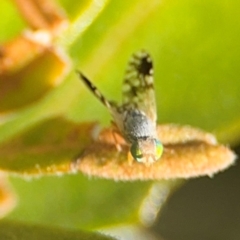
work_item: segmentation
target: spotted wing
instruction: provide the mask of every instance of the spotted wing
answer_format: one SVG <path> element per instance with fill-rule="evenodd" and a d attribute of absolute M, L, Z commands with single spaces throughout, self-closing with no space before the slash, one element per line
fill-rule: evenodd
<path fill-rule="evenodd" d="M 117 108 L 115 103 L 113 102 L 108 101 L 103 95 L 91 81 L 84 75 L 79 71 L 77 71 L 78 74 L 80 78 L 89 89 L 100 101 L 101 102 L 111 111 L 113 111 Z"/>
<path fill-rule="evenodd" d="M 130 59 L 127 68 L 123 84 L 123 90 L 122 88 L 123 96 L 123 106 L 127 108 L 131 108 L 138 109 L 142 111 L 155 123 L 157 118 L 156 112 L 155 93 L 154 88 L 153 69 L 153 65 L 152 60 L 149 54 L 143 50 L 134 54 Z"/>

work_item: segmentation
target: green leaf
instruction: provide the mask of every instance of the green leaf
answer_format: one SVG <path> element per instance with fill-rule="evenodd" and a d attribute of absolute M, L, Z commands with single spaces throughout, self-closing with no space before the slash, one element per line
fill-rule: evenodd
<path fill-rule="evenodd" d="M 157 97 L 159 121 L 189 124 L 203 128 L 218 133 L 218 129 L 227 134 L 229 127 L 239 121 L 238 108 L 239 110 L 238 79 L 238 58 L 236 49 L 239 43 L 236 32 L 230 30 L 239 25 L 233 20 L 231 12 L 237 10 L 238 3 L 234 1 L 226 9 L 224 1 L 212 1 L 191 2 L 185 1 L 171 1 L 165 2 L 151 1 L 147 4 L 143 1 L 127 3 L 123 2 L 110 2 L 94 23 L 84 33 L 70 48 L 70 53 L 74 63 L 94 81 L 103 80 L 101 89 L 106 87 L 105 93 L 109 96 L 120 96 L 119 91 L 126 62 L 130 54 L 137 49 L 146 48 L 153 56 L 155 67 Z M 60 87 L 50 93 L 32 108 L 22 112 L 20 111 L 14 120 L 8 123 L 0 129 L 0 140 L 2 131 L 5 132 L 5 128 L 11 129 L 8 134 L 14 134 L 19 131 L 23 123 L 26 127 L 33 120 L 37 121 L 46 115 L 50 116 L 61 112 L 76 120 L 98 120 L 106 122 L 109 118 L 106 112 L 78 81 L 75 74 L 71 74 Z M 97 113 L 97 117 L 93 118 L 92 107 Z M 63 34 L 60 38 L 67 39 L 68 35 Z M 202 21 L 206 18 L 206 14 L 210 21 Z M 221 134 L 221 140 L 225 142 L 223 134 Z M 130 28 L 126 29 L 127 24 Z"/>
<path fill-rule="evenodd" d="M 1 18 L 0 25 L 1 33 L 0 38 L 0 42 L 2 42 L 12 38 L 19 34 L 22 29 L 26 27 L 26 26 L 24 23 L 24 21 L 19 14 L 18 15 L 17 9 L 13 2 L 6 0 L 2 0 L 0 3 L 0 11 L 2 19 Z"/>
<path fill-rule="evenodd" d="M 239 121 L 239 110 L 240 105 L 238 90 L 239 63 L 238 59 L 239 37 L 237 33 L 240 25 L 239 20 L 234 18 L 234 13 L 239 6 L 239 2 L 233 1 L 226 8 L 225 1 L 189 1 L 167 1 L 159 2 L 151 1 L 148 7 L 142 2 L 128 6 L 128 12 L 122 5 L 111 2 L 104 12 L 92 26 L 72 48 L 72 56 L 78 63 L 80 69 L 96 82 L 101 80 L 105 83 L 99 83 L 101 89 L 105 90 L 107 96 L 120 96 L 119 91 L 126 63 L 131 53 L 138 49 L 145 48 L 152 54 L 154 60 L 159 122 L 170 122 L 193 125 L 218 133 L 219 131 L 227 133 L 229 127 Z M 122 11 L 117 21 L 114 9 L 121 9 Z M 89 55 L 85 54 L 89 43 L 93 47 Z M 109 30 L 99 33 L 99 28 L 104 26 Z M 85 105 L 85 100 L 81 104 L 80 99 L 76 103 L 77 107 Z M 71 115 L 76 116 L 76 108 L 70 109 Z M 84 117 L 92 117 L 83 109 Z M 225 141 L 223 134 L 221 134 L 221 141 Z M 107 16 L 114 20 L 108 22 Z M 94 107 L 99 106 L 96 101 Z M 139 10 L 137 9 L 144 9 L 144 13 Z M 90 41 L 95 41 L 94 46 Z"/>
<path fill-rule="evenodd" d="M 62 50 L 67 52 L 72 60 L 73 65 L 69 75 L 65 77 L 63 83 L 40 97 L 38 101 L 1 118 L 0 135 L 1 148 L 13 140 L 21 138 L 27 132 L 32 133 L 28 143 L 34 143 L 34 137 L 41 143 L 40 135 L 32 130 L 39 127 L 42 121 L 61 115 L 77 122 L 92 122 L 97 120 L 105 124 L 109 123 L 110 115 L 79 81 L 75 73 L 76 67 L 87 74 L 92 80 L 109 99 L 120 100 L 122 79 L 126 63 L 131 53 L 143 48 L 150 52 L 154 59 L 155 75 L 155 84 L 157 99 L 159 122 L 169 122 L 193 125 L 216 133 L 224 143 L 235 143 L 240 140 L 236 133 L 239 129 L 240 115 L 239 111 L 240 105 L 239 90 L 240 86 L 239 77 L 240 19 L 236 18 L 240 5 L 239 1 L 212 0 L 196 1 L 184 0 L 178 1 L 134 0 L 132 1 L 117 1 L 101 2 L 100 10 L 90 18 L 81 18 L 79 12 L 73 8 L 77 2 L 69 1 L 62 1 L 67 8 L 67 12 L 73 20 L 68 29 L 56 38 L 56 45 Z M 56 225 L 89 228 L 124 222 L 136 221 L 140 218 L 137 213 L 151 183 L 118 183 L 99 180 L 90 181 L 79 175 L 60 178 L 45 178 L 30 182 L 26 182 L 14 178 L 13 182 L 19 194 L 20 203 L 18 209 L 12 214 L 11 218 L 51 224 L 57 219 Z M 9 148 L 6 155 L 12 152 L 11 167 L 22 170 L 26 168 L 30 171 L 37 168 L 36 161 L 44 168 L 49 161 L 48 157 L 61 163 L 67 157 L 76 151 L 63 151 L 64 155 L 49 156 L 42 154 L 39 159 L 22 158 L 20 162 L 22 147 L 14 156 L 14 149 Z M 1 11 L 4 20 L 0 25 L 7 29 L 2 38 L 6 40 L 24 28 L 19 16 L 15 14 L 13 10 L 6 10 L 11 14 L 3 13 L 7 8 L 3 7 Z M 81 199 L 87 202 L 93 201 L 100 204 L 94 208 L 83 204 Z M 82 204 L 85 214 L 76 210 Z M 83 192 L 78 191 L 78 186 L 86 186 Z M 48 136 L 41 136 L 51 141 L 57 140 Z M 6 18 L 13 28 L 7 27 Z M 62 133 L 61 125 L 55 127 Z M 80 151 L 85 147 L 79 144 Z M 81 218 L 80 225 L 75 221 Z M 68 217 L 76 212 L 77 216 Z M 123 192 L 117 188 L 121 185 Z M 104 183 L 111 185 L 105 188 Z M 102 202 L 107 203 L 103 207 Z M 57 202 L 61 203 L 58 208 Z"/>
<path fill-rule="evenodd" d="M 65 229 L 45 227 L 46 226 L 30 225 L 25 223 L 17 222 L 1 221 L 0 224 L 0 235 L 2 239 L 6 240 L 10 239 L 21 240 L 62 240 L 62 239 L 67 240 L 110 240 L 116 239 L 111 237 L 102 235 L 103 234 L 95 233 L 69 230 Z"/>
<path fill-rule="evenodd" d="M 84 177 L 80 174 L 76 175 L 66 175 L 59 177 L 43 177 L 29 181 L 17 178 L 10 178 L 18 191 L 19 203 L 14 211 L 8 217 L 8 219 L 15 220 L 26 221 L 35 223 L 48 225 L 82 229 L 92 229 L 101 228 L 118 224 L 135 223 L 139 221 L 139 206 L 141 206 L 144 198 L 148 192 L 152 182 L 117 182 Z M 169 183 L 164 183 L 167 187 Z"/>

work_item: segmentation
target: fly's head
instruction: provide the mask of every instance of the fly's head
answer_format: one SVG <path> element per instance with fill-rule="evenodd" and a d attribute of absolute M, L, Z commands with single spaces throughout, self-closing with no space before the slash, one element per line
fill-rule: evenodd
<path fill-rule="evenodd" d="M 138 162 L 143 163 L 146 165 L 150 165 L 155 162 L 159 160 L 162 155 L 163 151 L 163 146 L 161 142 L 158 139 L 154 138 L 140 138 L 132 143 L 130 150 L 132 157 Z"/>

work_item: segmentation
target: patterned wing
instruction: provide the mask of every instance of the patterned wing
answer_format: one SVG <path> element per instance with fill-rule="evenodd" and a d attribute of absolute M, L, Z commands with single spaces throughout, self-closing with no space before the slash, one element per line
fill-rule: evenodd
<path fill-rule="evenodd" d="M 79 71 L 77 71 L 79 77 L 88 88 L 96 97 L 96 98 L 100 100 L 100 102 L 108 108 L 115 121 L 119 127 L 122 132 L 123 127 L 122 126 L 122 115 L 120 110 L 119 112 L 119 107 L 116 103 L 112 101 L 108 101 L 98 89 L 88 78 Z"/>
<path fill-rule="evenodd" d="M 123 106 L 127 108 L 133 108 L 138 109 L 142 111 L 154 122 L 157 120 L 156 109 L 153 73 L 153 65 L 152 60 L 149 54 L 143 50 L 134 54 L 130 59 L 127 68 L 123 84 L 123 90 L 122 88 L 123 96 Z"/>
<path fill-rule="evenodd" d="M 111 112 L 113 108 L 116 108 L 114 103 L 107 100 L 101 93 L 93 83 L 84 75 L 79 71 L 77 71 L 78 74 L 80 78 L 89 89 L 103 104 L 104 105 L 105 105 Z"/>

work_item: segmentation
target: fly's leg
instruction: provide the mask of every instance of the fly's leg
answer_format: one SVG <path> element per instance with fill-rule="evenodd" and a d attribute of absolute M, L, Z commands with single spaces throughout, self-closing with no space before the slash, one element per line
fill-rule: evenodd
<path fill-rule="evenodd" d="M 121 144 L 119 142 L 119 138 L 118 140 L 119 136 L 119 133 L 115 130 L 113 128 L 112 133 L 112 134 L 116 148 L 118 152 L 121 152 L 122 150 Z"/>
<path fill-rule="evenodd" d="M 132 166 L 132 164 L 134 160 L 134 157 L 133 159 L 132 155 L 130 151 L 128 151 L 127 161 L 128 161 L 129 166 Z"/>
<path fill-rule="evenodd" d="M 115 145 L 118 152 L 121 152 L 122 150 L 122 146 L 125 141 L 121 135 L 115 123 L 113 121 L 112 124 L 113 126 L 112 130 L 112 134 Z"/>

